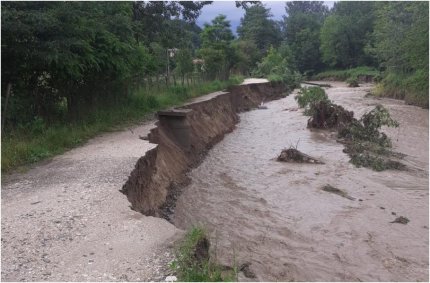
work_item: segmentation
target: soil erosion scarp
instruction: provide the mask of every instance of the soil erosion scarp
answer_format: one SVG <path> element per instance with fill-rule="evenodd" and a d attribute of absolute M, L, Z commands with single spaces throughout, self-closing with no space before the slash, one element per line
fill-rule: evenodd
<path fill-rule="evenodd" d="M 175 188 L 187 182 L 186 172 L 191 168 L 196 166 L 209 149 L 223 138 L 225 134 L 231 132 L 239 121 L 238 112 L 249 110 L 259 105 L 264 101 L 281 98 L 287 90 L 282 83 L 274 83 L 264 82 L 238 85 L 230 87 L 226 92 L 217 92 L 195 100 L 183 106 L 166 111 L 162 111 L 158 113 L 159 120 L 156 128 L 152 129 L 147 140 L 158 145 L 137 161 L 136 165 L 129 178 L 123 187 L 122 192 L 126 194 L 134 210 L 141 212 L 146 215 L 159 216 L 163 213 L 161 209 L 169 195 L 174 194 Z"/>

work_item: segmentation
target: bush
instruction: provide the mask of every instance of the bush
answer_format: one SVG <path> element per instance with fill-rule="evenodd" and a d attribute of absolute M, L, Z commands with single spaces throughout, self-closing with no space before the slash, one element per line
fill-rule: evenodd
<path fill-rule="evenodd" d="M 302 87 L 298 93 L 295 97 L 296 100 L 300 108 L 305 108 L 305 110 L 304 114 L 309 116 L 312 115 L 313 104 L 314 105 L 321 101 L 325 101 L 329 102 L 328 96 L 325 92 L 325 90 L 320 87 Z"/>
<path fill-rule="evenodd" d="M 357 78 L 350 77 L 352 78 L 349 78 L 345 81 L 347 82 L 349 87 L 359 87 L 359 84 Z"/>

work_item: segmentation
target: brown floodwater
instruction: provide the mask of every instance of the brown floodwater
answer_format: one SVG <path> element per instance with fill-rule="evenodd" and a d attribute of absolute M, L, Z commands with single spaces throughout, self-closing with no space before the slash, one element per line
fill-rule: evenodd
<path fill-rule="evenodd" d="M 297 106 L 293 94 L 283 99 L 266 103 L 267 108 L 239 114 L 241 120 L 236 129 L 213 148 L 200 166 L 189 173 L 192 182 L 184 191 L 178 200 L 174 218 L 175 225 L 184 229 L 197 225 L 203 226 L 210 233 L 213 250 L 218 260 L 227 265 L 250 263 L 250 269 L 257 276 L 254 280 L 241 275 L 239 280 L 287 281 L 428 281 L 429 271 L 429 201 L 428 158 L 429 154 L 428 133 L 428 111 L 393 99 L 378 99 L 364 96 L 374 86 L 366 83 L 357 88 L 349 88 L 343 83 L 331 83 L 333 87 L 326 90 L 331 100 L 353 111 L 357 119 L 379 103 L 388 108 L 391 114 L 400 124 L 399 128 L 383 129 L 393 140 L 393 150 L 407 155 L 401 160 L 409 169 L 405 171 L 390 170 L 377 172 L 364 168 L 357 168 L 349 162 L 349 158 L 343 151 L 343 145 L 336 142 L 336 134 L 328 131 L 311 131 L 306 128 L 307 118 Z M 283 163 L 275 161 L 281 150 L 293 145 L 303 152 L 324 162 L 324 165 Z M 339 188 L 355 199 L 355 201 L 320 189 L 327 184 Z M 407 217 L 410 221 L 406 224 L 392 223 L 399 216 Z"/>

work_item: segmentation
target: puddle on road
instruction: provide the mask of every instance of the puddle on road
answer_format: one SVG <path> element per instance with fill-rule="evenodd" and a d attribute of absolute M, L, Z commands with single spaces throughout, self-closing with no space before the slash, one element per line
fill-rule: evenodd
<path fill-rule="evenodd" d="M 391 116 L 400 122 L 400 128 L 385 130 L 393 140 L 394 150 L 406 154 L 404 162 L 412 170 L 375 172 L 364 168 L 355 168 L 349 161 L 349 157 L 342 152 L 344 146 L 335 141 L 336 134 L 328 131 L 311 131 L 306 128 L 307 119 L 297 107 L 293 94 L 286 98 L 266 104 L 269 109 L 246 112 L 240 115 L 241 121 L 234 132 L 228 135 L 210 151 L 204 162 L 190 173 L 191 183 L 184 191 L 177 202 L 174 218 L 175 225 L 186 230 L 194 225 L 201 225 L 211 232 L 212 246 L 216 249 L 217 259 L 228 265 L 250 262 L 249 269 L 254 272 L 260 281 L 409 281 L 413 280 L 426 281 L 428 277 L 428 221 L 428 110 L 406 105 L 399 101 L 388 99 L 363 98 L 371 88 L 370 84 L 357 88 L 348 88 L 342 83 L 331 83 L 333 87 L 326 90 L 331 100 L 349 110 L 353 109 L 356 119 L 379 103 L 389 108 Z M 284 163 L 275 161 L 281 150 L 296 145 L 298 150 L 324 162 L 326 165 Z M 320 189 L 327 184 L 340 189 L 356 200 L 351 200 Z M 408 225 L 397 225 L 389 222 L 396 220 L 392 212 L 410 218 Z"/>

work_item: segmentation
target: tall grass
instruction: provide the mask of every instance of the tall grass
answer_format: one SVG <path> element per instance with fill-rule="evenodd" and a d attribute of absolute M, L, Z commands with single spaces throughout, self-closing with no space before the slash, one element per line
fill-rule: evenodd
<path fill-rule="evenodd" d="M 235 268 L 224 272 L 220 266 L 210 258 L 209 251 L 209 242 L 205 230 L 198 227 L 194 227 L 188 231 L 176 252 L 176 260 L 171 263 L 171 268 L 178 276 L 179 282 L 220 282 L 224 281 L 229 282 L 236 281 L 237 277 L 237 271 Z"/>
<path fill-rule="evenodd" d="M 402 74 L 391 72 L 386 75 L 379 85 L 378 84 L 373 93 L 377 96 L 384 96 L 393 98 L 398 99 L 403 99 L 408 104 L 416 105 L 425 108 L 429 108 L 429 81 L 428 72 L 422 71 L 420 70 L 411 75 Z"/>
<path fill-rule="evenodd" d="M 212 92 L 223 89 L 231 85 L 238 84 L 244 80 L 240 77 L 234 77 L 227 81 L 217 81 L 207 82 L 192 86 L 173 86 L 161 90 L 153 89 L 141 89 L 132 94 L 123 102 L 116 106 L 104 107 L 93 112 L 79 122 L 69 123 L 63 122 L 59 122 L 46 126 L 43 121 L 37 119 L 30 124 L 2 134 L 1 147 L 1 168 L 2 172 L 8 172 L 20 166 L 39 161 L 56 155 L 81 144 L 100 133 L 108 131 L 117 130 L 133 124 L 144 119 L 156 111 L 169 107 L 181 104 L 192 98 Z"/>
<path fill-rule="evenodd" d="M 370 67 L 358 67 L 353 69 L 341 70 L 330 70 L 317 74 L 313 79 L 322 80 L 326 79 L 346 81 L 350 83 L 356 81 L 361 76 L 370 76 L 379 83 L 373 92 L 374 95 L 378 96 L 382 96 L 405 100 L 406 103 L 423 107 L 424 108 L 429 108 L 429 83 L 428 70 L 423 70 L 421 69 L 411 73 L 399 73 L 391 71 L 386 71 L 382 73 L 375 69 Z"/>
<path fill-rule="evenodd" d="M 318 80 L 328 79 L 344 81 L 351 78 L 352 79 L 356 79 L 360 76 L 370 76 L 375 78 L 379 78 L 380 74 L 380 72 L 374 68 L 365 66 L 360 66 L 362 67 L 358 67 L 344 70 L 328 70 L 320 73 L 315 76 L 314 78 Z"/>

